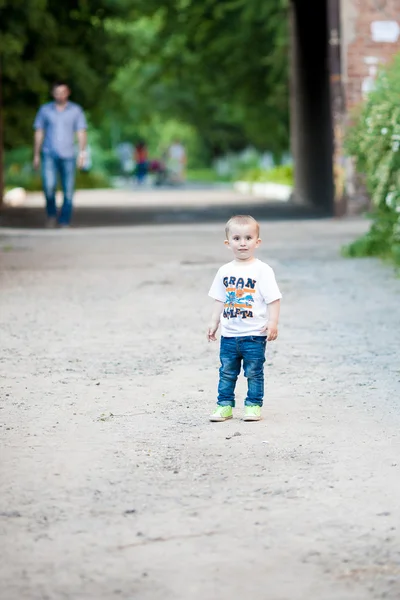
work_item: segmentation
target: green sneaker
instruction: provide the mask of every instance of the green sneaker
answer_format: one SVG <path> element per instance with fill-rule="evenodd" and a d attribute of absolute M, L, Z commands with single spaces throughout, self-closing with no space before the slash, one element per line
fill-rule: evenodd
<path fill-rule="evenodd" d="M 252 405 L 254 406 L 245 406 L 245 408 L 244 421 L 257 421 L 261 420 L 261 407 L 257 405 Z"/>
<path fill-rule="evenodd" d="M 230 406 L 217 406 L 216 410 L 214 412 L 210 417 L 210 421 L 215 422 L 221 422 L 232 418 L 233 414 L 232 413 L 232 407 Z"/>

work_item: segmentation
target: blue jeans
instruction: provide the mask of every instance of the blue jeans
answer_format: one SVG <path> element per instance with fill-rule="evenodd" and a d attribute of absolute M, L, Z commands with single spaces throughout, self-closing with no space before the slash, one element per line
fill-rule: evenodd
<path fill-rule="evenodd" d="M 263 406 L 264 388 L 264 369 L 266 342 L 266 337 L 262 336 L 246 336 L 244 337 L 221 337 L 220 354 L 221 367 L 219 371 L 218 400 L 217 404 L 221 406 L 235 406 L 235 399 L 234 392 L 238 376 L 240 372 L 242 361 L 243 361 L 244 376 L 248 379 L 248 392 L 245 401 L 246 406 L 256 405 Z"/>
<path fill-rule="evenodd" d="M 57 179 L 59 175 L 64 198 L 62 207 L 59 216 L 59 224 L 68 225 L 72 217 L 73 197 L 75 181 L 76 162 L 75 158 L 60 158 L 43 152 L 42 157 L 42 179 L 44 192 L 46 200 L 47 217 L 56 219 L 57 215 L 56 199 Z"/>
<path fill-rule="evenodd" d="M 138 163 L 136 167 L 136 175 L 137 181 L 140 185 L 144 182 L 146 177 L 148 173 L 148 163 L 146 162 L 144 163 Z"/>

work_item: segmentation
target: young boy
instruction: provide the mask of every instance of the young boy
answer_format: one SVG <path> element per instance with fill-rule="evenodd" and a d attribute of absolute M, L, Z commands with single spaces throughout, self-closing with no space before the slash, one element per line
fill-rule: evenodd
<path fill-rule="evenodd" d="M 277 338 L 281 294 L 270 266 L 253 256 L 261 242 L 259 235 L 259 224 L 252 216 L 238 215 L 233 217 L 227 222 L 225 230 L 226 236 L 225 244 L 233 252 L 234 260 L 219 269 L 210 289 L 209 294 L 215 301 L 207 336 L 209 341 L 216 341 L 216 332 L 221 323 L 220 362 L 217 408 L 210 418 L 214 423 L 232 418 L 232 409 L 235 405 L 234 390 L 243 360 L 244 376 L 248 378 L 248 391 L 245 403 L 244 421 L 257 421 L 261 419 L 264 391 L 264 369 L 266 342 Z"/>

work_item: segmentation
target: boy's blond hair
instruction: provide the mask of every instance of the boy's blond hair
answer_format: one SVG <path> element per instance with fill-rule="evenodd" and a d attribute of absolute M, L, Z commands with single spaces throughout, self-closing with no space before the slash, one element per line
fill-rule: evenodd
<path fill-rule="evenodd" d="M 235 215 L 230 218 L 226 224 L 225 229 L 226 239 L 230 238 L 229 237 L 230 227 L 234 224 L 244 225 L 247 224 L 252 224 L 256 227 L 257 237 L 259 237 L 260 229 L 259 223 L 250 215 Z"/>

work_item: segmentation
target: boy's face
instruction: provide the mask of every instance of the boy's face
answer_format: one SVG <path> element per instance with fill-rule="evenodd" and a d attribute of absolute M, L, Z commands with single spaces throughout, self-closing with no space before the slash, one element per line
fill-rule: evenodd
<path fill-rule="evenodd" d="M 257 227 L 252 223 L 250 224 L 232 224 L 230 227 L 228 239 L 224 242 L 233 252 L 235 259 L 243 262 L 253 260 L 255 249 L 260 245 L 261 241 L 258 236 L 257 231 Z"/>

